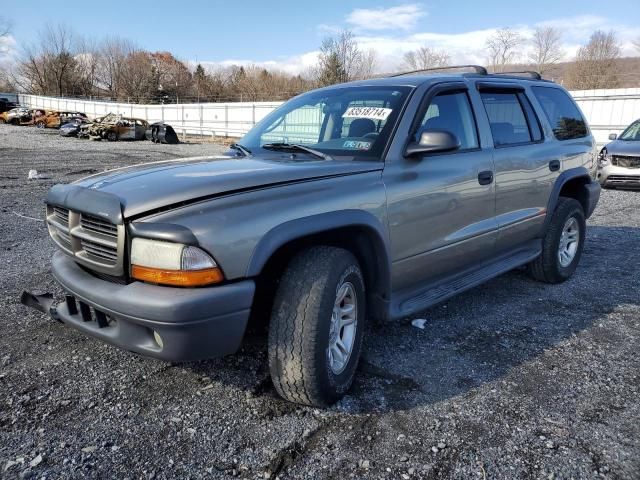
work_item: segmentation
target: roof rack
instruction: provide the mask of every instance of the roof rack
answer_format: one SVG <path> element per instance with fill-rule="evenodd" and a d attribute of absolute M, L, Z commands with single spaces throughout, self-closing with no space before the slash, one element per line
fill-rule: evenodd
<path fill-rule="evenodd" d="M 460 65 L 458 66 L 449 66 L 420 69 L 392 74 L 388 77 L 396 77 L 415 74 L 417 73 L 426 72 L 447 70 L 460 69 L 471 69 L 476 73 L 482 75 L 488 75 L 486 68 L 478 65 Z"/>
<path fill-rule="evenodd" d="M 511 71 L 509 72 L 495 72 L 491 74 L 493 75 L 518 76 L 528 76 L 531 78 L 533 78 L 538 80 L 542 80 L 542 77 L 540 73 L 535 71 Z"/>

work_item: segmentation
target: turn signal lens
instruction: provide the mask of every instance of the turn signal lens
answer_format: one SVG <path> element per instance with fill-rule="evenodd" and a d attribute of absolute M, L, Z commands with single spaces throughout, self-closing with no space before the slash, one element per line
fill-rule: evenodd
<path fill-rule="evenodd" d="M 224 277 L 220 269 L 216 267 L 200 270 L 187 271 L 181 270 L 164 270 L 136 265 L 132 265 L 131 274 L 133 278 L 141 281 L 165 285 L 191 287 L 208 285 L 218 283 L 222 281 Z"/>

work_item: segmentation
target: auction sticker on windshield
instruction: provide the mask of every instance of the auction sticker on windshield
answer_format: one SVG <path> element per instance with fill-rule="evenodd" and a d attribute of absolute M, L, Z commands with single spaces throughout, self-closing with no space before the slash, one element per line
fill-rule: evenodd
<path fill-rule="evenodd" d="M 374 120 L 386 120 L 393 110 L 389 108 L 375 107 L 349 107 L 342 116 L 344 118 L 366 118 Z"/>

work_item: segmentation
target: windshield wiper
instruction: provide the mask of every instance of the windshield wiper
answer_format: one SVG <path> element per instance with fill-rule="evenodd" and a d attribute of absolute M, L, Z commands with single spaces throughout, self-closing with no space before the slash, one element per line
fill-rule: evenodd
<path fill-rule="evenodd" d="M 268 143 L 263 145 L 261 147 L 269 150 L 282 151 L 297 151 L 304 152 L 322 159 L 327 160 L 332 160 L 332 157 L 324 153 L 314 149 L 299 144 L 283 143 Z"/>
<path fill-rule="evenodd" d="M 251 155 L 251 151 L 245 147 L 240 144 L 236 143 L 230 145 L 230 148 L 237 151 L 241 153 L 246 157 Z"/>

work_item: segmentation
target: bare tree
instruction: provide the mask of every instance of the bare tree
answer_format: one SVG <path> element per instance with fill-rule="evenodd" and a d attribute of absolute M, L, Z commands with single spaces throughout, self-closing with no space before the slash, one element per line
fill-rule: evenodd
<path fill-rule="evenodd" d="M 517 60 L 518 54 L 517 48 L 523 43 L 522 35 L 508 28 L 503 28 L 498 30 L 491 36 L 487 39 L 486 46 L 489 64 L 494 71 L 504 71 L 505 66 L 513 63 Z"/>
<path fill-rule="evenodd" d="M 404 56 L 404 66 L 409 70 L 417 70 L 441 67 L 447 66 L 450 62 L 450 55 L 444 51 L 424 46 L 413 51 L 407 52 Z"/>
<path fill-rule="evenodd" d="M 375 50 L 370 49 L 362 52 L 361 63 L 358 75 L 358 79 L 365 79 L 373 77 L 375 73 L 378 66 L 378 58 Z"/>
<path fill-rule="evenodd" d="M 621 51 L 615 32 L 596 31 L 592 34 L 588 43 L 579 49 L 576 58 L 569 71 L 568 78 L 568 87 L 576 89 L 586 89 L 615 88 L 620 83 L 616 71 L 616 61 L 620 57 Z"/>
<path fill-rule="evenodd" d="M 326 38 L 322 43 L 320 49 L 318 71 L 317 75 L 320 85 L 327 85 L 333 83 L 340 83 L 357 79 L 369 74 L 376 61 L 371 62 L 375 57 L 370 54 L 364 54 L 360 49 L 355 39 L 354 35 L 351 31 L 345 30 L 333 37 Z"/>
<path fill-rule="evenodd" d="M 533 48 L 529 56 L 530 62 L 536 65 L 538 72 L 542 74 L 548 71 L 551 66 L 560 62 L 564 56 L 564 52 L 562 46 L 562 36 L 561 32 L 558 28 L 551 26 L 540 27 L 535 30 L 531 41 Z"/>
<path fill-rule="evenodd" d="M 121 98 L 123 87 L 123 69 L 125 66 L 127 57 L 131 54 L 136 51 L 135 45 L 129 40 L 118 37 L 108 37 L 103 40 L 97 53 L 98 57 L 97 88 L 106 91 L 110 97 L 117 99 Z"/>

